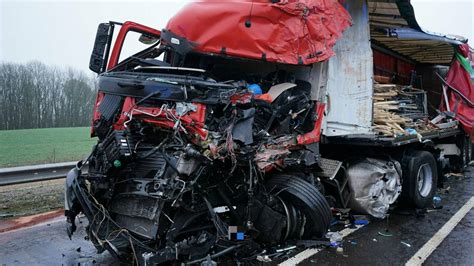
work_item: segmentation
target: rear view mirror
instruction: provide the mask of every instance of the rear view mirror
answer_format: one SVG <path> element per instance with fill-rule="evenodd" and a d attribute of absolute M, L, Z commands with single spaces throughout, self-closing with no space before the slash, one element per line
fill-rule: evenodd
<path fill-rule="evenodd" d="M 108 58 L 108 53 L 110 49 L 110 43 L 112 38 L 113 30 L 113 25 L 106 23 L 101 23 L 98 27 L 95 41 L 93 50 L 90 58 L 89 69 L 96 73 L 101 73 L 105 71 Z"/>
<path fill-rule="evenodd" d="M 139 41 L 144 44 L 149 45 L 156 43 L 159 39 L 158 37 L 152 36 L 145 34 L 141 34 L 139 38 Z"/>

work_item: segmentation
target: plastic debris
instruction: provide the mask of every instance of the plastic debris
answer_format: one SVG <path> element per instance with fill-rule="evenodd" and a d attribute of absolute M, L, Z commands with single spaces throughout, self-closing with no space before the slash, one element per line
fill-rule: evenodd
<path fill-rule="evenodd" d="M 354 223 L 356 225 L 366 225 L 370 222 L 367 220 L 355 220 Z"/>
<path fill-rule="evenodd" d="M 377 239 L 375 238 L 372 239 L 373 242 L 377 242 Z"/>
<path fill-rule="evenodd" d="M 266 255 L 261 256 L 263 255 L 258 255 L 256 259 L 261 262 L 269 262 L 273 261 L 268 257 L 270 256 Z"/>
<path fill-rule="evenodd" d="M 330 242 L 330 246 L 333 247 L 339 247 L 341 242 L 343 238 L 341 234 L 338 232 L 329 232 L 326 234 L 326 238 L 328 238 Z"/>
<path fill-rule="evenodd" d="M 449 192 L 451 188 L 452 187 L 448 186 L 445 188 L 439 188 L 438 191 L 440 194 L 449 194 Z"/>
<path fill-rule="evenodd" d="M 278 253 L 291 250 L 296 248 L 296 246 L 289 246 L 289 247 L 278 249 L 275 251 Z"/>
<path fill-rule="evenodd" d="M 348 241 L 353 245 L 357 245 L 357 241 L 353 240 Z"/>
<path fill-rule="evenodd" d="M 385 232 L 386 233 L 382 232 L 379 231 L 378 234 L 379 235 L 386 237 L 392 237 L 393 235 L 393 234 Z"/>
<path fill-rule="evenodd" d="M 446 176 L 451 177 L 464 177 L 464 174 L 462 173 L 449 173 L 447 174 L 446 175 Z"/>
<path fill-rule="evenodd" d="M 336 251 L 338 254 L 342 254 L 344 250 L 343 249 L 342 247 L 337 247 Z"/>
<path fill-rule="evenodd" d="M 442 200 L 440 196 L 436 195 L 433 198 L 433 208 L 436 209 L 440 209 L 442 208 L 441 201 Z"/>
<path fill-rule="evenodd" d="M 257 84 L 251 84 L 247 87 L 253 94 L 258 95 L 262 94 L 262 90 L 260 86 Z"/>
<path fill-rule="evenodd" d="M 408 247 L 411 247 L 411 244 L 407 243 L 403 241 L 400 242 L 400 243 Z"/>
<path fill-rule="evenodd" d="M 419 134 L 415 129 L 411 128 L 406 128 L 405 131 L 408 135 L 416 135 L 420 142 L 422 141 L 422 135 Z"/>

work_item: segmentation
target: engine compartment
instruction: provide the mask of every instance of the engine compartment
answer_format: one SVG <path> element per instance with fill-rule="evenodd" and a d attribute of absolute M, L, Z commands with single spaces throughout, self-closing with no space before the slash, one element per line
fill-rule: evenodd
<path fill-rule="evenodd" d="M 133 70 L 108 72 L 99 76 L 99 90 L 92 131 L 99 139 L 90 156 L 83 162 L 88 168 L 88 174 L 81 174 L 82 164 L 72 171 L 66 197 L 71 200 L 66 212 L 70 226 L 68 231 L 70 236 L 75 230 L 74 219 L 82 211 L 89 220 L 88 235 L 99 251 L 108 250 L 125 262 L 142 264 L 175 261 L 197 263 L 205 260 L 207 255 L 214 259 L 238 254 L 242 261 L 282 243 L 322 237 L 327 231 L 331 218 L 330 206 L 324 195 L 324 187 L 316 172 L 321 170 L 319 163 L 319 144 L 313 141 L 318 127 L 318 103 L 310 99 L 311 84 L 303 81 L 274 80 L 274 85 L 259 91 L 244 80 L 219 82 L 194 69 L 162 68 L 137 68 Z"/>

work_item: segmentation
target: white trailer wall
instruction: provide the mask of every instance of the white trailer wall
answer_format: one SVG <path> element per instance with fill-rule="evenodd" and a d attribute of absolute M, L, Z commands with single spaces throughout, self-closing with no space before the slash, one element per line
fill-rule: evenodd
<path fill-rule="evenodd" d="M 373 59 L 370 41 L 369 18 L 368 3 L 364 0 L 351 0 L 346 2 L 344 5 L 351 15 L 353 19 L 353 26 L 346 30 L 343 36 L 336 44 L 334 48 L 336 55 L 329 59 L 327 77 L 328 77 L 326 95 L 327 108 L 326 117 L 323 126 L 323 135 L 328 136 L 339 136 L 357 134 L 370 134 L 373 114 L 372 115 L 373 77 Z"/>

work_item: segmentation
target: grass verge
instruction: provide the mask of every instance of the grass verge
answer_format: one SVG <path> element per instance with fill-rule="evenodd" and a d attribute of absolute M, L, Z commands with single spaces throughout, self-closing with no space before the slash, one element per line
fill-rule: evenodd
<path fill-rule="evenodd" d="M 56 128 L 34 129 L 10 130 L 4 130 L 0 131 L 0 168 L 17 166 L 70 161 L 79 160 L 89 154 L 96 140 L 90 138 L 90 127 L 75 127 L 73 128 Z"/>
<path fill-rule="evenodd" d="M 64 207 L 64 179 L 58 179 L 60 180 L 55 180 L 40 182 L 22 184 L 0 187 L 0 221 L 10 219 L 17 217 L 32 215 L 58 209 Z"/>

